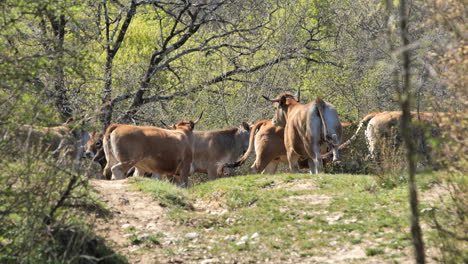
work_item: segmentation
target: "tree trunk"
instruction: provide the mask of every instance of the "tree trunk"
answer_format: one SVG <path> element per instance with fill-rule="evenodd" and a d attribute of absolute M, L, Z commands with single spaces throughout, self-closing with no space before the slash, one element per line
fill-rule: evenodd
<path fill-rule="evenodd" d="M 399 94 L 401 107 L 403 113 L 401 120 L 401 131 L 407 151 L 408 169 L 409 178 L 408 182 L 409 188 L 409 199 L 411 214 L 411 232 L 414 248 L 416 263 L 420 264 L 425 263 L 424 243 L 423 242 L 421 229 L 419 223 L 418 200 L 416 182 L 415 184 L 416 162 L 416 150 L 412 136 L 413 134 L 413 128 L 411 124 L 410 103 L 411 105 L 410 63 L 409 52 L 408 48 L 409 44 L 407 28 L 408 19 L 407 14 L 406 0 L 400 0 L 399 12 L 400 14 L 400 30 L 403 52 L 402 50 L 403 76 L 403 86 Z"/>
<path fill-rule="evenodd" d="M 126 17 L 119 31 L 117 38 L 113 44 L 110 42 L 114 42 L 113 37 L 110 36 L 110 30 L 111 24 L 107 10 L 106 2 L 104 2 L 104 11 L 106 26 L 106 31 L 107 53 L 105 69 L 104 76 L 105 83 L 103 89 L 103 95 L 102 99 L 103 107 L 101 107 L 99 117 L 102 124 L 102 129 L 103 131 L 110 125 L 112 118 L 114 104 L 112 100 L 112 90 L 113 68 L 113 60 L 119 49 L 124 39 L 125 35 L 132 20 L 136 12 L 137 4 L 136 0 L 131 0 L 131 3 L 126 15 Z"/>
<path fill-rule="evenodd" d="M 65 83 L 65 76 L 64 72 L 63 67 L 64 50 L 63 49 L 65 33 L 65 26 L 67 22 L 64 15 L 62 15 L 58 18 L 53 15 L 48 14 L 50 23 L 51 23 L 56 42 L 53 46 L 53 52 L 57 55 L 54 68 L 54 90 L 55 104 L 58 110 L 62 116 L 63 120 L 65 120 L 72 116 L 72 109 L 66 92 Z"/>

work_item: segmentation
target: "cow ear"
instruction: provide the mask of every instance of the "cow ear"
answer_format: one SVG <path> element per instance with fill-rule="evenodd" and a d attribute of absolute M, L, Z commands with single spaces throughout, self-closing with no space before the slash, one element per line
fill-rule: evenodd
<path fill-rule="evenodd" d="M 287 100 L 286 96 L 282 96 L 280 99 L 280 106 L 284 106 L 286 103 L 286 98 Z"/>
<path fill-rule="evenodd" d="M 190 122 L 190 130 L 192 130 L 193 131 L 195 126 L 195 122 L 191 121 Z"/>
<path fill-rule="evenodd" d="M 246 122 L 242 122 L 242 124 L 243 128 L 247 131 L 250 131 L 250 125 Z"/>

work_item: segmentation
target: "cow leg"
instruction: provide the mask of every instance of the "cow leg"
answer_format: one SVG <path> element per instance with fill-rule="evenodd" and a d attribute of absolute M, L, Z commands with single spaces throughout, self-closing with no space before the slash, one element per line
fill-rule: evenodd
<path fill-rule="evenodd" d="M 217 168 L 212 166 L 208 167 L 210 168 L 207 168 L 208 179 L 211 180 L 213 180 L 219 177 L 221 177 L 221 175 L 218 175 L 217 170 Z"/>
<path fill-rule="evenodd" d="M 309 166 L 309 170 L 310 174 L 318 174 L 320 170 L 323 166 L 320 150 L 318 143 L 316 143 L 312 142 L 309 147 L 305 146 L 306 151 L 309 156 L 309 162 L 308 160 Z"/>
<path fill-rule="evenodd" d="M 135 168 L 133 175 L 135 177 L 143 177 L 145 176 L 143 171 L 142 171 L 137 168 Z"/>
<path fill-rule="evenodd" d="M 314 144 L 313 148 L 315 155 L 313 161 L 315 165 L 315 169 L 314 173 L 317 175 L 323 166 L 321 155 L 318 144 Z M 310 170 L 310 174 L 312 174 L 312 170 Z"/>
<path fill-rule="evenodd" d="M 187 166 L 182 166 L 181 170 L 179 172 L 180 176 L 179 180 L 178 185 L 182 187 L 189 187 L 188 177 L 190 172 L 190 164 Z"/>
<path fill-rule="evenodd" d="M 374 129 L 372 125 L 370 123 L 365 131 L 365 137 L 369 152 L 367 159 L 374 160 L 374 161 L 376 160 L 375 155 L 375 144 L 376 146 L 375 139 L 376 135 L 375 137 Z"/>
<path fill-rule="evenodd" d="M 279 162 L 277 161 L 271 161 L 265 168 L 262 172 L 262 174 L 275 174 Z"/>
<path fill-rule="evenodd" d="M 112 180 L 124 179 L 125 177 L 126 172 L 132 167 L 133 167 L 135 163 L 133 162 L 121 162 L 113 166 L 112 167 L 111 169 L 112 173 Z"/>
<path fill-rule="evenodd" d="M 257 173 L 268 174 L 274 174 L 276 171 L 279 161 L 280 160 L 274 160 L 277 156 L 273 153 L 267 149 L 263 148 L 261 152 L 258 153 L 256 161 L 257 169 Z"/>
<path fill-rule="evenodd" d="M 290 170 L 291 172 L 300 173 L 299 167 L 298 164 L 298 155 L 297 155 L 291 151 L 287 153 L 287 157 L 289 165 Z"/>
<path fill-rule="evenodd" d="M 333 134 L 332 137 L 332 143 L 331 143 L 333 154 L 333 162 L 338 162 L 340 159 L 338 148 L 339 148 L 339 140 L 337 135 L 335 134 Z"/>

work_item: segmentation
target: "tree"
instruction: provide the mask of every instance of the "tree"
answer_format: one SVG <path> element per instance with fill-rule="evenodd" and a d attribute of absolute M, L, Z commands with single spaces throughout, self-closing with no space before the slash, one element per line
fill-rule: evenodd
<path fill-rule="evenodd" d="M 161 103 L 168 102 L 198 93 L 208 87 L 225 82 L 244 83 L 239 77 L 270 68 L 274 65 L 290 60 L 304 59 L 311 62 L 334 64 L 334 62 L 316 54 L 325 52 L 318 43 L 330 37 L 325 30 L 325 26 L 318 22 L 303 26 L 300 30 L 307 36 L 289 46 L 273 47 L 269 46 L 278 40 L 280 32 L 285 32 L 278 20 L 278 14 L 284 7 L 272 1 L 246 1 L 242 2 L 223 0 L 210 2 L 198 1 L 165 2 L 161 1 L 132 1 L 125 22 L 121 27 L 116 41 L 110 40 L 114 48 L 108 49 L 105 70 L 105 80 L 103 102 L 108 103 L 101 110 L 101 120 L 105 127 L 109 122 L 114 105 L 128 100 L 132 100 L 117 118 L 118 122 L 128 123 L 135 119 L 140 108 L 147 104 L 157 102 Z M 154 38 L 155 47 L 151 53 L 146 69 L 141 75 L 138 87 L 127 92 L 114 95 L 109 101 L 110 87 L 112 82 L 111 67 L 113 57 L 121 44 L 125 42 L 125 31 L 130 19 L 129 14 L 135 15 L 133 8 L 142 6 L 141 12 L 154 14 L 153 26 L 158 24 L 157 34 Z M 190 76 L 191 71 L 195 70 L 198 65 L 192 65 L 193 61 L 206 66 L 208 62 L 215 62 L 206 71 L 206 78 L 196 80 Z M 108 21 L 105 31 L 107 37 L 110 23 Z M 164 88 L 168 83 L 170 88 Z M 104 17 L 106 10 L 104 5 Z M 120 21 L 118 17 L 114 21 Z"/>

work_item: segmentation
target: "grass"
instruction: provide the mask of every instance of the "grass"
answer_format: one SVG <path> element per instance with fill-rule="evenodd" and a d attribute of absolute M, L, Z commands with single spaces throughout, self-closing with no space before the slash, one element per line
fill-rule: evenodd
<path fill-rule="evenodd" d="M 362 248 L 362 258 L 381 258 L 397 260 L 405 255 L 404 250 L 410 251 L 410 242 L 408 219 L 407 185 L 399 182 L 390 188 L 380 186 L 374 176 L 345 174 L 335 175 L 281 174 L 279 175 L 253 175 L 224 178 L 199 184 L 189 189 L 181 189 L 168 183 L 139 178 L 132 183 L 143 192 L 149 192 L 155 199 L 168 207 L 168 217 L 177 223 L 182 234 L 194 232 L 199 234 L 195 243 L 189 239 L 180 239 L 164 249 L 168 256 L 188 251 L 192 254 L 208 254 L 227 261 L 242 257 L 244 262 L 273 260 L 277 262 L 288 261 L 299 262 L 316 257 L 327 256 L 331 258 L 352 247 Z M 419 176 L 420 183 L 425 186 L 437 179 L 432 173 Z"/>

